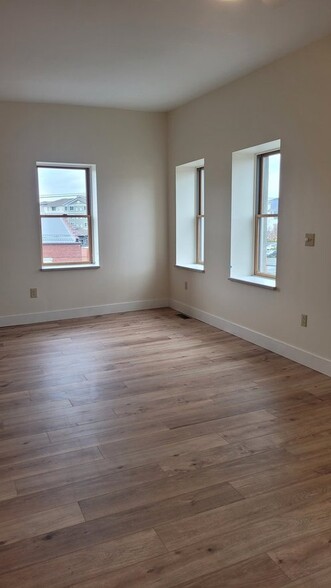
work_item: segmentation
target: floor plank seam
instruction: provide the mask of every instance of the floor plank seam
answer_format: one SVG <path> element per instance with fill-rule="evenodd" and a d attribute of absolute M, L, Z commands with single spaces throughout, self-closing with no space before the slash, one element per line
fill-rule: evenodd
<path fill-rule="evenodd" d="M 273 558 L 269 552 L 266 552 L 267 557 L 272 561 L 275 566 L 283 573 L 286 578 L 288 578 L 288 582 L 291 583 L 295 581 L 295 578 L 293 578 L 281 567 L 281 563 L 283 563 L 278 561 L 274 558 Z M 310 575 L 309 573 L 304 576 L 301 576 L 302 581 L 303 580 Z"/>
<path fill-rule="evenodd" d="M 236 491 L 241 498 L 243 500 L 247 500 L 247 497 L 239 490 L 241 489 L 236 488 L 229 479 L 227 482 L 231 487 L 235 491 Z"/>
<path fill-rule="evenodd" d="M 157 536 L 159 540 L 164 547 L 166 551 L 166 553 L 171 553 L 173 550 L 168 549 L 168 548 L 163 540 L 160 536 L 158 532 L 155 527 L 152 527 L 153 530 Z"/>

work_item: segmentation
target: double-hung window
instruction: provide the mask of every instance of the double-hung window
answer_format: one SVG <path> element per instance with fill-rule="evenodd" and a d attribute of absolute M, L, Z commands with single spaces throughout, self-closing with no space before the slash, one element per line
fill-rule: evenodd
<path fill-rule="evenodd" d="M 205 200 L 204 177 L 204 167 L 198 167 L 197 170 L 197 204 L 196 227 L 196 263 L 202 265 L 204 264 L 204 216 Z"/>
<path fill-rule="evenodd" d="M 37 167 L 39 202 L 41 233 L 41 248 L 42 268 L 95 266 L 97 262 L 97 238 L 95 179 L 95 166 L 38 163 Z"/>
<path fill-rule="evenodd" d="M 205 259 L 204 250 L 205 226 L 205 163 L 204 159 L 200 159 L 176 167 L 176 266 L 203 272 Z"/>
<path fill-rule="evenodd" d="M 281 139 L 237 151 L 232 154 L 232 195 L 231 218 L 231 246 L 230 279 L 276 289 L 278 245 L 278 207 L 280 195 L 281 155 Z"/>
<path fill-rule="evenodd" d="M 279 194 L 280 180 L 280 166 L 281 158 L 280 151 L 258 154 L 257 157 L 257 202 L 255 220 L 255 256 L 254 271 L 255 275 L 270 278 L 275 278 L 277 266 L 278 215 Z"/>

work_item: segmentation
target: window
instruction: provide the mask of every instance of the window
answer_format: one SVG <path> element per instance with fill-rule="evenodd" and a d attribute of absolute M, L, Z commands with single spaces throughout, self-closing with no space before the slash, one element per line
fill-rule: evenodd
<path fill-rule="evenodd" d="M 281 140 L 276 140 L 271 142 L 234 152 L 232 156 L 232 194 L 231 217 L 231 248 L 230 279 L 241 281 L 270 288 L 276 288 L 278 244 L 278 207 L 280 192 L 281 153 Z"/>
<path fill-rule="evenodd" d="M 281 158 L 280 151 L 275 152 L 265 153 L 257 155 L 257 209 L 255 227 L 255 274 L 262 276 L 274 278 L 276 276 L 277 258 L 278 216 L 279 193 L 280 181 L 280 164 Z"/>
<path fill-rule="evenodd" d="M 96 189 L 95 166 L 67 165 L 59 165 L 43 163 L 37 163 L 37 169 L 40 213 L 42 269 L 71 266 L 77 267 L 97 265 L 98 261 L 97 227 L 96 216 Z M 69 214 L 67 202 L 79 194 L 82 204 L 82 211 L 78 214 L 74 210 L 74 206 L 69 206 Z"/>
<path fill-rule="evenodd" d="M 176 266 L 202 271 L 204 270 L 204 245 L 205 223 L 205 177 L 204 160 L 202 159 L 182 165 L 176 167 Z"/>
<path fill-rule="evenodd" d="M 196 224 L 197 228 L 196 249 L 196 263 L 203 265 L 204 263 L 204 196 L 204 167 L 199 167 L 201 168 L 197 168 L 197 182 L 198 186 L 197 193 L 198 198 L 197 207 Z"/>

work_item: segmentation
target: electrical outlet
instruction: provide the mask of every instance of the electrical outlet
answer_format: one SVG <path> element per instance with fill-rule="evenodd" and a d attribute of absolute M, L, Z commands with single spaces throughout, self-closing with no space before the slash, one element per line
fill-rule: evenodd
<path fill-rule="evenodd" d="M 307 327 L 308 319 L 308 315 L 304 314 L 303 314 L 301 316 L 301 326 L 303 327 Z"/>
<path fill-rule="evenodd" d="M 30 288 L 30 298 L 38 298 L 38 293 L 37 288 Z"/>
<path fill-rule="evenodd" d="M 188 282 L 186 281 L 185 280 L 184 285 L 185 290 L 188 290 Z"/>
<path fill-rule="evenodd" d="M 305 246 L 310 247 L 314 247 L 315 245 L 315 234 L 307 234 L 309 233 L 305 234 Z"/>

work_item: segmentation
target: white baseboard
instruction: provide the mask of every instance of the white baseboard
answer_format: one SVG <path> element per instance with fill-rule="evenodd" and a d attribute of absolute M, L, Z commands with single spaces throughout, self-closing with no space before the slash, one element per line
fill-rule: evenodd
<path fill-rule="evenodd" d="M 0 316 L 0 327 L 19 325 L 30 324 L 68 319 L 110 314 L 166 307 L 170 304 L 168 299 L 156 299 L 154 300 L 145 300 L 129 302 L 115 303 L 90 307 L 84 307 L 61 310 L 37 312 L 33 313 L 4 316 Z"/>
<path fill-rule="evenodd" d="M 313 354 L 309 352 L 255 331 L 206 312 L 176 300 L 169 300 L 170 307 L 217 328 L 237 336 L 243 339 L 255 344 L 310 368 L 331 377 L 331 360 Z"/>

